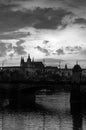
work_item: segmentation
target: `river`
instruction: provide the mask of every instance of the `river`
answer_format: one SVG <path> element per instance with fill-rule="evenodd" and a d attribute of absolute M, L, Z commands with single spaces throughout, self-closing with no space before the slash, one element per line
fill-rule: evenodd
<path fill-rule="evenodd" d="M 4 110 L 0 112 L 0 130 L 85 130 L 86 128 L 86 113 L 84 108 L 78 104 L 78 106 L 76 105 L 72 105 L 71 107 L 70 100 L 70 93 L 68 92 L 60 91 L 56 91 L 52 93 L 50 93 L 45 91 L 41 91 L 37 94 L 36 95 L 36 103 L 38 107 L 36 107 L 36 110 L 20 111 L 12 111 L 8 109 L 5 108 Z"/>

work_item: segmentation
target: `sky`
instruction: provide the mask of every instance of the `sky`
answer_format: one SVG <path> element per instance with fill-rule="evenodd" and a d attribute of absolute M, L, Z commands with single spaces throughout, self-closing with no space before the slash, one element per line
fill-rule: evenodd
<path fill-rule="evenodd" d="M 26 59 L 29 53 L 32 59 L 38 60 L 45 61 L 44 63 L 45 65 L 49 65 L 58 66 L 60 60 L 62 68 L 67 63 L 69 67 L 73 67 L 74 63 L 75 65 L 77 60 L 81 67 L 86 68 L 86 1 L 84 0 L 0 0 L 0 66 L 12 66 L 19 65 L 21 56 L 22 56 Z"/>

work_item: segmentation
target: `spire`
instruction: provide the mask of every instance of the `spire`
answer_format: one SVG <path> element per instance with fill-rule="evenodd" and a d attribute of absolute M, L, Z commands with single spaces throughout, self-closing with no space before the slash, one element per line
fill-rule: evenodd
<path fill-rule="evenodd" d="M 46 63 L 44 58 L 43 61 L 44 66 L 46 66 Z"/>
<path fill-rule="evenodd" d="M 28 54 L 27 62 L 31 62 L 30 54 Z"/>
<path fill-rule="evenodd" d="M 67 71 L 67 64 L 65 64 L 65 68 Z"/>
<path fill-rule="evenodd" d="M 21 56 L 20 67 L 22 64 L 22 56 Z"/>
<path fill-rule="evenodd" d="M 30 54 L 28 54 L 28 59 L 30 59 Z"/>
<path fill-rule="evenodd" d="M 21 56 L 20 66 L 22 66 L 24 63 L 24 58 Z"/>
<path fill-rule="evenodd" d="M 59 69 L 61 69 L 61 60 L 59 60 Z"/>
<path fill-rule="evenodd" d="M 43 63 L 45 63 L 45 59 L 43 59 Z"/>

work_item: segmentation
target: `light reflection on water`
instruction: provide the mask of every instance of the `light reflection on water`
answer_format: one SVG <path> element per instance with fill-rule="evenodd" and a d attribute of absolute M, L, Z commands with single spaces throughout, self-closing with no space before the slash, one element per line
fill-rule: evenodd
<path fill-rule="evenodd" d="M 47 95 L 45 93 L 43 94 L 36 95 L 36 103 L 40 105 L 44 108 L 42 111 L 39 109 L 36 111 L 19 112 L 14 112 L 6 110 L 1 113 L 0 116 L 0 130 L 3 126 L 3 130 L 85 130 L 86 128 L 86 117 L 84 112 L 83 114 L 79 105 L 78 103 L 78 106 L 71 106 L 70 108 L 70 94 L 67 92 L 55 92 L 55 93 Z"/>

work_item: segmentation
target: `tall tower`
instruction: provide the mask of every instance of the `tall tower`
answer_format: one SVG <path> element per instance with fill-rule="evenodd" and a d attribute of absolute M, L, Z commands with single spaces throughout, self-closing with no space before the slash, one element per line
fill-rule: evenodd
<path fill-rule="evenodd" d="M 23 67 L 24 65 L 24 58 L 21 56 L 20 66 Z"/>
<path fill-rule="evenodd" d="M 31 63 L 30 53 L 29 55 L 28 53 L 27 63 Z"/>
<path fill-rule="evenodd" d="M 59 59 L 59 69 L 61 69 L 61 61 Z"/>
<path fill-rule="evenodd" d="M 66 63 L 65 66 L 66 71 L 68 68 Z"/>
<path fill-rule="evenodd" d="M 46 62 L 44 58 L 43 61 L 43 65 L 46 66 Z"/>

